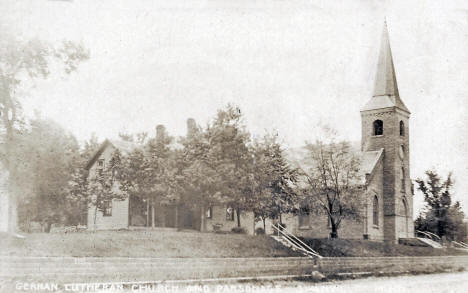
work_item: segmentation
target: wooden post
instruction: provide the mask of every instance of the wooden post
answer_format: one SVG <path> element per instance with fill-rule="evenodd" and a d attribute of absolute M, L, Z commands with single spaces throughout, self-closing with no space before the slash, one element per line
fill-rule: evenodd
<path fill-rule="evenodd" d="M 178 214 L 179 210 L 177 209 L 179 209 L 179 205 L 176 205 L 175 208 L 175 227 L 178 231 L 179 229 L 179 218 Z"/>
<path fill-rule="evenodd" d="M 200 227 L 200 231 L 203 232 L 207 229 L 204 227 L 206 226 L 205 221 L 205 210 L 204 206 L 201 206 L 200 210 L 201 210 Z"/>
<path fill-rule="evenodd" d="M 152 223 L 152 227 L 154 230 L 155 224 L 155 209 L 154 204 L 152 201 L 151 207 L 152 217 L 151 215 Z"/>
<path fill-rule="evenodd" d="M 146 227 L 149 227 L 149 202 L 147 199 L 146 204 L 147 202 L 146 217 Z"/>

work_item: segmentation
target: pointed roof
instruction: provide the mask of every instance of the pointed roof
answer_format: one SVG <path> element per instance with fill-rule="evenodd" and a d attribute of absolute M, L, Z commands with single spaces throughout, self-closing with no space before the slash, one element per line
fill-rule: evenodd
<path fill-rule="evenodd" d="M 386 21 L 384 23 L 381 41 L 381 45 L 378 62 L 373 96 L 362 109 L 361 111 L 365 111 L 389 107 L 396 107 L 409 113 L 411 113 L 400 98 L 397 83 L 389 40 L 389 36 Z"/>
<path fill-rule="evenodd" d="M 106 139 L 95 153 L 92 158 L 88 161 L 85 167 L 86 170 L 89 170 L 101 155 L 108 146 L 113 146 L 121 152 L 121 153 L 126 154 L 130 153 L 134 150 L 138 148 L 138 146 L 134 143 L 121 140 L 112 140 Z"/>

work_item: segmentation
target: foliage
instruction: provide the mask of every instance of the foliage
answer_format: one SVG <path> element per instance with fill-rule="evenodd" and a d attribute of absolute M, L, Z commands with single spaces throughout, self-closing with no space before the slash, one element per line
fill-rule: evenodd
<path fill-rule="evenodd" d="M 255 234 L 258 235 L 263 235 L 265 234 L 265 230 L 263 228 L 259 227 L 255 229 Z"/>
<path fill-rule="evenodd" d="M 231 229 L 231 232 L 237 234 L 247 234 L 246 230 L 242 227 L 235 227 Z"/>
<path fill-rule="evenodd" d="M 156 137 L 147 141 L 147 143 L 136 148 L 124 158 L 119 170 L 119 174 L 120 189 L 131 196 L 152 203 L 157 203 L 168 204 L 179 200 L 180 189 L 179 186 L 179 179 L 176 156 L 176 152 L 170 149 L 170 145 L 173 139 L 167 133 L 164 127 L 161 124 L 158 128 L 158 132 Z M 146 135 L 139 135 L 139 141 L 143 143 L 146 139 Z"/>
<path fill-rule="evenodd" d="M 343 219 L 348 218 L 359 220 L 360 216 L 360 188 L 359 159 L 351 150 L 349 143 L 344 141 L 337 143 L 332 135 L 329 143 L 317 140 L 315 144 L 308 143 L 306 147 L 308 152 L 308 157 L 311 161 L 312 165 L 308 170 L 303 170 L 303 174 L 307 180 L 307 185 L 304 189 L 304 203 L 312 212 L 325 213 L 328 217 L 331 227 L 331 238 L 337 238 L 339 229 Z"/>
<path fill-rule="evenodd" d="M 244 126 L 240 109 L 236 106 L 228 105 L 225 109 L 219 110 L 216 117 L 206 130 L 206 134 L 208 143 L 208 152 L 206 156 L 213 172 L 211 181 L 216 192 L 222 195 L 222 201 L 226 202 L 236 211 L 238 228 L 241 226 L 240 217 L 242 211 L 249 209 L 250 198 L 252 197 L 252 192 L 251 188 L 253 179 L 252 170 L 252 156 L 247 145 L 250 141 L 250 135 L 247 131 Z"/>
<path fill-rule="evenodd" d="M 181 142 L 184 147 L 180 154 L 180 168 L 183 179 L 182 187 L 184 195 L 184 201 L 191 203 L 196 202 L 205 207 L 214 204 L 227 204 L 233 207 L 236 211 L 238 225 L 240 228 L 240 215 L 243 210 L 248 210 L 251 196 L 252 174 L 252 157 L 248 145 L 250 137 L 243 124 L 240 109 L 229 104 L 225 109 L 219 110 L 213 121 L 204 130 L 196 125 L 193 119 L 189 119 L 187 137 L 181 138 Z"/>
<path fill-rule="evenodd" d="M 74 221 L 79 215 L 66 199 L 66 189 L 73 170 L 78 162 L 79 148 L 77 141 L 72 135 L 66 133 L 62 128 L 52 121 L 36 118 L 30 122 L 31 129 L 23 132 L 19 139 L 21 146 L 14 149 L 15 154 L 12 159 L 17 160 L 17 190 L 21 190 L 19 210 L 19 222 L 27 229 L 30 221 L 37 221 L 45 224 L 47 232 L 53 222 L 61 222 L 67 224 Z"/>
<path fill-rule="evenodd" d="M 26 81 L 33 81 L 38 78 L 46 78 L 50 73 L 50 68 L 56 65 L 62 65 L 64 72 L 68 74 L 76 70 L 79 63 L 89 58 L 89 53 L 80 45 L 67 41 L 56 47 L 44 42 L 37 40 L 22 41 L 8 34 L 3 29 L 0 36 L 0 119 L 2 120 L 0 132 L 2 135 L 3 147 L 0 151 L 0 159 L 10 174 L 9 195 L 9 231 L 14 232 L 17 228 L 17 205 L 18 199 L 21 195 L 20 181 L 18 159 L 14 157 L 17 153 L 15 149 L 19 147 L 20 140 L 18 136 L 25 127 L 19 93 L 25 88 Z"/>
<path fill-rule="evenodd" d="M 418 178 L 416 181 L 418 190 L 423 193 L 426 204 L 425 210 L 421 213 L 415 222 L 416 230 L 429 231 L 436 234 L 440 237 L 445 237 L 450 240 L 464 240 L 466 236 L 466 231 L 463 223 L 464 215 L 460 203 L 457 201 L 452 204 L 452 188 L 454 183 L 452 179 L 452 173 L 448 174 L 447 179 L 442 182 L 440 177 L 436 171 L 432 170 L 425 171 L 426 180 Z"/>
<path fill-rule="evenodd" d="M 265 220 L 268 218 L 276 219 L 277 218 L 281 219 L 281 214 L 293 211 L 297 200 L 296 186 L 298 174 L 298 170 L 290 166 L 286 160 L 276 135 L 267 134 L 260 140 L 255 140 L 251 150 L 254 158 L 253 174 L 254 178 L 253 183 L 253 195 L 251 205 L 256 218 L 262 220 L 265 230 Z"/>

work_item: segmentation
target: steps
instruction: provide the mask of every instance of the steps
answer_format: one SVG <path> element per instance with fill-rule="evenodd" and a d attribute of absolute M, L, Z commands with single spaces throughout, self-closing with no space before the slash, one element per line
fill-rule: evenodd
<path fill-rule="evenodd" d="M 415 238 L 401 238 L 399 239 L 399 243 L 405 245 L 413 246 L 430 247 L 439 249 L 444 248 L 440 243 L 433 240 L 427 238 L 417 237 Z"/>
<path fill-rule="evenodd" d="M 293 251 L 297 251 L 306 256 L 315 260 L 323 257 L 321 256 L 308 245 L 291 233 L 285 230 L 285 228 L 280 224 L 276 224 L 279 226 L 272 225 L 273 230 L 278 234 L 272 235 L 273 239 L 292 249 Z"/>
<path fill-rule="evenodd" d="M 441 244 L 433 240 L 426 238 L 420 238 L 418 237 L 417 239 L 422 242 L 427 244 L 427 246 L 440 249 L 440 248 L 444 248 Z"/>

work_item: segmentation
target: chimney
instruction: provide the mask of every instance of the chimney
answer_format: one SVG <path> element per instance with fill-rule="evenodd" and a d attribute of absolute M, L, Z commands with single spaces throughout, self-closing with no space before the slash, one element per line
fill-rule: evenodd
<path fill-rule="evenodd" d="M 163 140 L 165 135 L 165 126 L 161 124 L 160 124 L 156 126 L 156 140 L 159 141 Z"/>
<path fill-rule="evenodd" d="M 196 123 L 194 118 L 188 118 L 187 121 L 187 136 L 190 136 L 196 133 L 197 129 Z"/>

